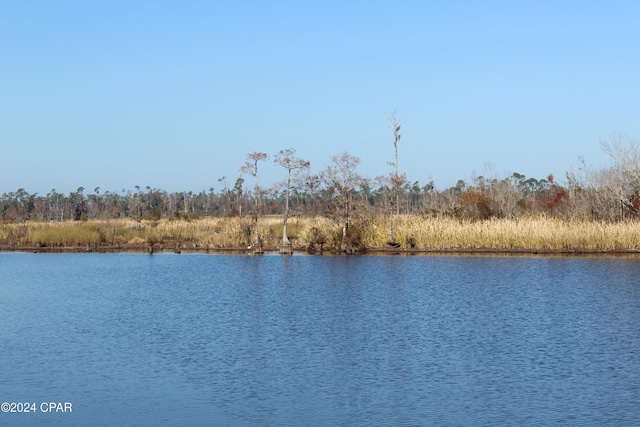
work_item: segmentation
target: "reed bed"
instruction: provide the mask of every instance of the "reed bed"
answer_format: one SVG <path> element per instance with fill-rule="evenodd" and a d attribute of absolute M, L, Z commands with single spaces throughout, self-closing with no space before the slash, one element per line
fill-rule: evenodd
<path fill-rule="evenodd" d="M 636 251 L 640 250 L 640 222 L 624 222 L 612 223 L 578 220 L 565 220 L 540 216 L 536 217 L 512 219 L 493 219 L 482 221 L 469 221 L 446 217 L 423 217 L 415 215 L 394 217 L 392 241 L 399 249 L 431 251 L 466 250 L 529 251 L 587 252 Z M 372 218 L 353 225 L 352 229 L 356 240 L 363 248 L 376 249 L 389 248 L 389 218 Z M 328 235 L 333 233 L 332 245 L 336 246 L 336 241 L 341 232 L 341 228 L 333 222 L 322 220 L 315 226 L 320 228 Z M 311 240 L 308 236 L 303 242 Z"/>
<path fill-rule="evenodd" d="M 446 217 L 433 217 L 411 215 L 394 217 L 392 241 L 399 250 L 445 251 L 460 250 L 589 252 L 640 251 L 640 223 L 631 221 L 614 223 L 578 220 L 565 220 L 541 216 L 537 217 L 510 219 L 493 219 L 482 221 L 469 221 Z M 51 248 L 66 247 L 108 247 L 118 249 L 141 248 L 155 245 L 164 248 L 179 247 L 185 249 L 244 249 L 253 242 L 254 228 L 250 218 L 214 218 L 208 217 L 189 221 L 164 219 L 156 221 L 112 220 L 95 220 L 84 222 L 30 222 L 15 224 L 0 224 L 0 247 L 5 249 L 19 247 Z M 295 249 L 312 248 L 336 249 L 340 247 L 342 232 L 341 224 L 328 218 L 320 217 L 289 218 L 288 225 L 288 236 Z M 349 229 L 349 239 L 356 247 L 372 249 L 389 249 L 389 218 L 374 217 L 351 222 Z M 261 217 L 258 226 L 259 234 L 265 248 L 277 248 L 282 238 L 282 216 Z"/>
<path fill-rule="evenodd" d="M 568 220 L 545 217 L 538 217 L 511 219 L 493 219 L 482 221 L 463 221 L 448 217 L 432 218 L 420 218 L 415 216 L 397 217 L 394 223 L 394 231 L 393 240 L 405 248 L 410 247 L 423 250 L 447 250 L 456 249 L 471 250 L 478 249 L 538 251 L 605 251 L 640 250 L 640 223 L 631 222 L 608 223 L 592 221 Z M 365 242 L 372 247 L 378 247 L 388 238 L 388 229 L 378 224 L 374 229 L 378 230 L 375 240 Z"/>

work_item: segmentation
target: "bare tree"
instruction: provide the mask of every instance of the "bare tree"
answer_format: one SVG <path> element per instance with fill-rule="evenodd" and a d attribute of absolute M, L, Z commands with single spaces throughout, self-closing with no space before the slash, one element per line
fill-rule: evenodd
<path fill-rule="evenodd" d="M 386 179 L 382 178 L 381 181 L 384 189 L 385 184 L 388 184 L 391 191 L 390 197 L 393 202 L 390 205 L 390 215 L 389 224 L 388 243 L 393 246 L 398 246 L 398 244 L 393 241 L 393 219 L 395 209 L 395 215 L 400 215 L 400 196 L 401 190 L 407 182 L 406 176 L 403 174 L 401 175 L 399 171 L 398 146 L 401 136 L 400 132 L 401 126 L 398 119 L 396 110 L 394 110 L 389 119 L 390 126 L 393 132 L 394 138 L 394 162 L 389 162 L 390 165 L 394 167 L 394 172 Z"/>
<path fill-rule="evenodd" d="M 259 254 L 263 253 L 261 241 L 259 237 L 258 226 L 259 208 L 260 190 L 258 180 L 258 161 L 265 161 L 268 157 L 266 153 L 258 152 L 254 152 L 247 155 L 247 160 L 240 170 L 244 173 L 248 173 L 255 177 L 255 182 L 254 196 L 255 200 L 254 223 L 254 237 L 253 250 L 255 254 Z"/>
<path fill-rule="evenodd" d="M 637 214 L 637 207 L 640 196 L 640 155 L 636 142 L 625 135 L 619 134 L 613 134 L 608 140 L 601 141 L 602 149 L 613 159 L 613 164 L 608 168 L 596 170 L 587 167 L 583 159 L 583 169 L 590 191 L 584 192 L 591 200 L 591 206 L 592 215 L 612 220 L 621 219 L 630 213 Z"/>
<path fill-rule="evenodd" d="M 401 125 L 399 124 L 396 111 L 394 110 L 389 120 L 394 136 L 394 144 L 395 160 L 393 164 L 395 169 L 395 173 L 393 181 L 393 187 L 395 195 L 396 203 L 396 214 L 399 215 L 399 205 L 400 207 L 399 198 L 400 188 L 402 184 L 400 180 L 398 158 L 398 144 L 401 137 L 400 131 Z"/>
<path fill-rule="evenodd" d="M 299 181 L 300 176 L 303 171 L 308 170 L 310 166 L 310 162 L 295 157 L 296 150 L 292 148 L 288 148 L 278 152 L 275 157 L 274 162 L 287 170 L 286 191 L 285 207 L 283 225 L 283 234 L 280 253 L 285 254 L 291 254 L 292 252 L 291 244 L 288 238 L 287 229 L 287 224 L 290 213 L 289 209 L 290 193 L 292 186 L 292 177 L 295 182 Z"/>
<path fill-rule="evenodd" d="M 348 243 L 347 234 L 350 222 L 350 217 L 353 206 L 353 193 L 356 188 L 362 181 L 362 177 L 355 171 L 360 162 L 359 158 L 351 155 L 347 152 L 341 153 L 343 154 L 331 156 L 331 163 L 320 175 L 320 179 L 327 189 L 337 200 L 338 214 L 341 219 L 342 225 L 342 233 L 341 250 L 350 250 Z"/>
<path fill-rule="evenodd" d="M 614 161 L 614 168 L 620 182 L 618 183 L 619 191 L 618 197 L 627 208 L 631 208 L 631 199 L 640 193 L 640 155 L 635 141 L 624 135 L 616 134 L 611 137 L 611 142 L 605 141 L 601 142 L 604 150 Z"/>

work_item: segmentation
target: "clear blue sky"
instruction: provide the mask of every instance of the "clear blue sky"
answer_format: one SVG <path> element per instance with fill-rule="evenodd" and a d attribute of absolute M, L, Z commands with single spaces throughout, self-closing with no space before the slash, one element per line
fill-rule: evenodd
<path fill-rule="evenodd" d="M 248 152 L 261 151 L 271 154 L 291 146 L 318 171 L 328 164 L 330 156 L 345 151 L 361 158 L 360 173 L 371 178 L 391 172 L 393 138 L 387 118 L 395 108 L 402 123 L 399 165 L 411 181 L 427 182 L 432 178 L 439 190 L 479 175 L 502 177 L 515 172 L 539 179 L 553 173 L 561 182 L 570 164 L 576 167 L 580 155 L 593 167 L 608 163 L 599 141 L 618 131 L 640 139 L 640 1 L 305 1 L 274 1 L 0 0 L 0 194 L 22 188 L 45 195 L 52 188 L 65 193 L 82 186 L 91 193 L 95 187 L 111 191 L 149 186 L 170 191 L 196 191 L 222 187 L 217 178 L 228 176 L 233 184 Z M 265 186 L 283 177 L 283 170 L 270 161 L 261 166 Z"/>

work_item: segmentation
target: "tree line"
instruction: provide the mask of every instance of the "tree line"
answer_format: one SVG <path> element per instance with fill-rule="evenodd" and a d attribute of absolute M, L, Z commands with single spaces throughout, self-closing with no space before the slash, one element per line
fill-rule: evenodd
<path fill-rule="evenodd" d="M 3 222 L 84 220 L 126 218 L 157 220 L 162 218 L 187 219 L 208 216 L 226 217 L 247 216 L 257 220 L 258 215 L 285 215 L 283 244 L 286 244 L 286 219 L 295 215 L 332 217 L 342 222 L 345 238 L 350 224 L 360 216 L 384 216 L 389 218 L 389 235 L 391 240 L 394 216 L 405 214 L 440 215 L 470 220 L 541 215 L 569 219 L 608 221 L 637 219 L 640 212 L 640 159 L 635 141 L 625 136 L 615 135 L 603 143 L 603 149 L 610 155 L 611 165 L 602 169 L 591 169 L 582 158 L 578 171 L 568 170 L 564 184 L 551 175 L 541 178 L 527 177 L 517 172 L 502 178 L 479 176 L 466 180 L 460 180 L 452 187 L 438 190 L 432 182 L 411 181 L 399 171 L 398 162 L 400 128 L 395 112 L 390 119 L 394 146 L 392 169 L 388 174 L 372 178 L 362 176 L 357 169 L 361 159 L 346 152 L 331 156 L 329 166 L 313 174 L 310 162 L 297 157 L 294 148 L 284 149 L 271 156 L 262 152 L 249 153 L 243 166 L 239 168 L 240 176 L 233 182 L 226 177 L 218 178 L 218 187 L 198 192 L 171 192 L 147 186 L 118 192 L 102 191 L 99 187 L 89 191 L 82 187 L 67 194 L 52 190 L 46 194 L 29 193 L 23 188 L 0 195 L 0 218 Z M 283 182 L 267 188 L 260 186 L 258 172 L 266 161 L 272 161 L 282 168 Z"/>

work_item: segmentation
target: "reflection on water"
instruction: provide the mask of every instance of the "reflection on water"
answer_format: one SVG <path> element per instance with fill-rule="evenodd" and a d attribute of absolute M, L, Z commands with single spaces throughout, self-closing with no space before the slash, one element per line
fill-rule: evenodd
<path fill-rule="evenodd" d="M 72 401 L 73 414 L 0 414 L 0 422 L 15 425 L 283 425 L 457 425 L 637 425 L 640 417 L 640 261 L 634 258 L 358 257 L 88 254 L 0 254 L 0 314 L 3 318 L 0 401 Z"/>

